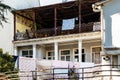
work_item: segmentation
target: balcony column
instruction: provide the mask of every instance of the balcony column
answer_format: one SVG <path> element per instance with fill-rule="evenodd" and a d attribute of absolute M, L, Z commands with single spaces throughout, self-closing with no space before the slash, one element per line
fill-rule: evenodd
<path fill-rule="evenodd" d="M 54 54 L 55 60 L 58 60 L 58 42 L 55 42 L 54 45 Z"/>
<path fill-rule="evenodd" d="M 33 47 L 33 58 L 36 58 L 36 44 L 34 44 Z"/>
<path fill-rule="evenodd" d="M 19 56 L 17 46 L 14 46 L 14 56 L 18 56 L 18 57 L 15 62 L 15 68 L 18 68 L 19 66 Z"/>
<path fill-rule="evenodd" d="M 78 54 L 79 62 L 81 62 L 82 56 L 82 51 L 81 53 L 82 49 L 82 40 L 78 40 Z"/>
<path fill-rule="evenodd" d="M 17 46 L 15 46 L 14 49 L 14 55 L 17 56 L 18 55 Z"/>

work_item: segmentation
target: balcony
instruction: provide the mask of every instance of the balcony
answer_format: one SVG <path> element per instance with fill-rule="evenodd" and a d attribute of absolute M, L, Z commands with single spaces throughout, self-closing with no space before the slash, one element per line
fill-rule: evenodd
<path fill-rule="evenodd" d="M 78 25 L 74 25 L 76 26 L 72 29 L 66 30 L 62 30 L 62 26 L 56 27 L 56 30 L 55 29 L 55 28 L 48 28 L 46 29 L 47 28 L 39 29 L 35 31 L 28 30 L 27 32 L 20 32 L 15 34 L 15 39 L 18 40 L 23 40 L 30 39 L 39 38 L 50 37 L 64 35 L 75 34 L 84 33 L 93 32 L 100 31 L 100 22 L 90 22 L 88 23 L 82 23 L 81 26 L 81 30 L 78 29 L 80 29 Z M 55 33 L 56 32 L 56 35 Z"/>
<path fill-rule="evenodd" d="M 72 1 L 64 3 L 57 4 L 45 6 L 42 6 L 28 9 L 18 10 L 14 11 L 14 25 L 15 23 L 14 30 L 14 40 L 23 40 L 37 38 L 51 37 L 65 35 L 73 34 L 84 33 L 92 32 L 96 31 L 100 31 L 100 13 L 94 13 L 92 7 L 89 7 L 94 3 L 98 1 L 94 0 L 91 0 L 93 1 L 79 3 L 75 1 Z M 74 20 L 74 21 L 71 20 L 75 19 Z M 67 28 L 69 29 L 64 29 Z M 67 23 L 67 27 L 66 25 Z"/>

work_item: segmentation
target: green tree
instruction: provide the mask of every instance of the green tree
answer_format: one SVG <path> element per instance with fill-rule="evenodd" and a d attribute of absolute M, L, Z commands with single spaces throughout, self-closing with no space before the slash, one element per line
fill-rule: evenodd
<path fill-rule="evenodd" d="M 6 80 L 6 79 L 10 79 L 10 80 L 19 80 L 19 76 L 18 76 L 18 70 L 14 68 L 14 65 L 15 65 L 14 58 L 13 56 L 9 55 L 8 53 L 3 53 L 2 49 L 0 49 L 0 73 L 2 73 L 2 75 L 0 74 L 0 80 L 2 78 L 2 80 L 4 80 L 5 79 Z M 3 78 L 5 78 L 3 79 Z"/>
<path fill-rule="evenodd" d="M 15 62 L 14 64 L 14 58 L 10 55 L 7 53 L 2 54 L 4 53 L 0 53 L 0 72 L 9 72 L 14 70 L 14 66 Z"/>
<path fill-rule="evenodd" d="M 12 11 L 12 8 L 11 7 L 7 5 L 2 3 L 2 1 L 0 1 L 0 25 L 3 26 L 3 22 L 7 22 L 7 18 L 5 16 L 5 12 L 6 14 L 8 10 L 11 11 Z"/>

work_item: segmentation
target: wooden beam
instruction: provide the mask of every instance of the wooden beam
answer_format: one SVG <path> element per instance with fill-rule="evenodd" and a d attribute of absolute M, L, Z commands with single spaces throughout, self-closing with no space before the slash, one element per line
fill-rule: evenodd
<path fill-rule="evenodd" d="M 79 8 L 78 6 L 79 11 L 78 9 L 79 13 L 78 11 L 79 15 L 78 13 L 79 23 L 79 34 L 81 31 L 81 19 L 82 21 L 81 16 L 81 4 L 79 2 Z"/>
<path fill-rule="evenodd" d="M 14 40 L 16 40 L 16 14 L 14 12 Z"/>
<path fill-rule="evenodd" d="M 57 10 L 55 6 L 54 8 L 54 26 L 55 36 L 57 34 L 56 30 L 57 24 Z"/>
<path fill-rule="evenodd" d="M 35 21 L 34 20 L 25 16 L 15 12 L 14 14 L 18 15 L 31 21 Z"/>

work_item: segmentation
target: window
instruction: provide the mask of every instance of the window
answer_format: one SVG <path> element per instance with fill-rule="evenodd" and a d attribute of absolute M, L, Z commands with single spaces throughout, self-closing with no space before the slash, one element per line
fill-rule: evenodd
<path fill-rule="evenodd" d="M 50 60 L 54 60 L 54 52 L 50 51 L 52 52 L 47 52 L 47 59 Z"/>
<path fill-rule="evenodd" d="M 64 50 L 62 51 L 61 52 L 61 56 L 60 57 L 62 61 L 70 61 L 70 50 Z"/>
<path fill-rule="evenodd" d="M 118 68 L 117 64 L 118 66 L 118 55 L 113 55 L 112 58 L 112 66 L 113 64 L 112 68 Z"/>
<path fill-rule="evenodd" d="M 78 62 L 79 60 L 78 53 L 78 49 L 75 49 L 74 52 L 74 60 Z M 84 49 L 82 49 L 82 57 L 81 61 L 84 62 L 85 62 L 85 56 Z"/>
<path fill-rule="evenodd" d="M 32 58 L 33 56 L 33 51 L 31 50 L 23 50 L 22 52 L 22 56 L 25 57 L 27 57 Z"/>
<path fill-rule="evenodd" d="M 96 64 L 99 64 L 101 61 L 100 55 L 101 47 L 94 47 L 96 48 L 92 48 L 92 62 Z"/>

